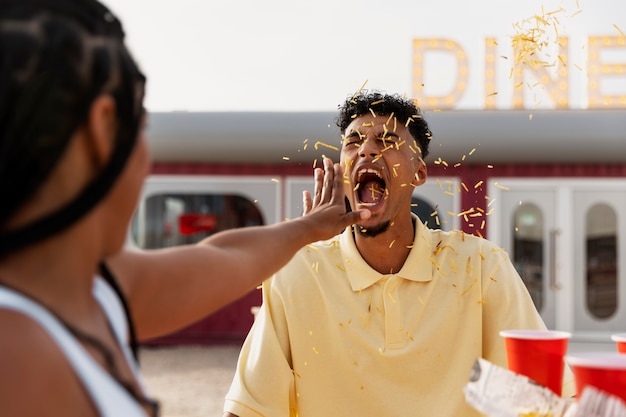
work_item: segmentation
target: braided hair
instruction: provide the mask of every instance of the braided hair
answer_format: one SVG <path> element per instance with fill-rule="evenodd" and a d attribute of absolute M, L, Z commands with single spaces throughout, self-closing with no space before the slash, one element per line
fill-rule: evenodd
<path fill-rule="evenodd" d="M 121 24 L 105 6 L 95 0 L 1 0 L 0 5 L 0 199 L 0 257 L 64 230 L 90 211 L 107 193 L 126 164 L 135 144 L 143 109 L 145 78 L 124 45 L 124 34 Z M 100 94 L 109 94 L 115 99 L 118 125 L 112 156 L 100 175 L 90 183 L 67 205 L 17 229 L 7 229 L 6 224 L 35 193 L 53 170 L 63 154 L 73 134 L 85 121 L 92 103 Z"/>
<path fill-rule="evenodd" d="M 393 115 L 400 123 L 407 124 L 407 128 L 420 147 L 421 151 L 421 155 L 424 159 L 429 154 L 429 145 L 432 138 L 432 134 L 415 101 L 403 97 L 397 94 L 389 94 L 378 91 L 372 91 L 362 90 L 355 94 L 348 97 L 340 108 L 338 115 L 335 121 L 342 134 L 345 130 L 355 118 L 368 114 L 373 111 L 376 114 Z"/>

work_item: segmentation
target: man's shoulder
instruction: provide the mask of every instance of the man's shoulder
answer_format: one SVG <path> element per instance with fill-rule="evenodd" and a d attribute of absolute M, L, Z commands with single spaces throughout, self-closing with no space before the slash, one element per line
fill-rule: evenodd
<path fill-rule="evenodd" d="M 492 241 L 477 235 L 467 233 L 457 229 L 449 231 L 438 229 L 428 229 L 431 235 L 433 247 L 442 246 L 447 245 L 458 249 L 477 250 L 488 252 L 504 252 L 503 248 L 498 246 Z"/>

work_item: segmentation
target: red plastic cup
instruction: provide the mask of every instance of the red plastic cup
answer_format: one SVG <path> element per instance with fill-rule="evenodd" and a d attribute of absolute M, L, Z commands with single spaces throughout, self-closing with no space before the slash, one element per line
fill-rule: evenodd
<path fill-rule="evenodd" d="M 580 398 L 585 387 L 592 386 L 600 390 L 626 401 L 626 355 L 614 352 L 586 352 L 567 355 L 566 360 L 572 370 L 575 380 L 577 397 Z"/>
<path fill-rule="evenodd" d="M 511 371 L 521 374 L 550 389 L 557 395 L 561 396 L 563 378 L 565 363 L 564 357 L 567 351 L 568 343 L 571 333 L 559 331 L 543 330 L 506 330 L 499 333 L 505 340 L 508 367 Z"/>
<path fill-rule="evenodd" d="M 620 334 L 613 334 L 611 337 L 612 340 L 616 342 L 617 350 L 620 353 L 626 353 L 626 333 L 622 333 Z"/>

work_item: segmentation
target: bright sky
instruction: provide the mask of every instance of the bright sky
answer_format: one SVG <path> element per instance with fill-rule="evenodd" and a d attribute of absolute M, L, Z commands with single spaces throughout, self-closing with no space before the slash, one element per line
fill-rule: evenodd
<path fill-rule="evenodd" d="M 413 64 L 413 40 L 417 38 L 447 38 L 461 45 L 468 57 L 470 72 L 468 92 L 457 108 L 482 108 L 484 103 L 485 37 L 496 37 L 500 56 L 510 56 L 511 37 L 516 34 L 515 24 L 533 16 L 564 8 L 558 16 L 558 33 L 569 37 L 570 67 L 585 68 L 586 42 L 589 36 L 624 36 L 626 29 L 626 0 L 388 0 L 384 2 L 369 0 L 239 0 L 102 0 L 121 19 L 127 34 L 127 44 L 149 79 L 145 106 L 151 111 L 235 111 L 256 110 L 333 111 L 341 101 L 367 81 L 366 87 L 411 95 Z M 425 88 L 446 90 L 456 75 L 456 64 L 453 58 L 444 58 L 429 64 Z M 570 71 L 574 108 L 586 81 L 584 71 Z M 608 59 L 626 65 L 626 48 Z M 622 77 L 616 87 L 626 94 L 626 78 Z M 505 79 L 508 75 L 504 57 L 499 77 Z"/>

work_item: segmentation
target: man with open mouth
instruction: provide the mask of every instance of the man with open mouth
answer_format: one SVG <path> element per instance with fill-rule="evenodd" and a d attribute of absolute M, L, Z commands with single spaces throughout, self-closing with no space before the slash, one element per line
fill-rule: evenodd
<path fill-rule="evenodd" d="M 395 94 L 361 91 L 345 100 L 337 119 L 342 139 L 340 162 L 343 169 L 345 194 L 352 210 L 367 209 L 372 214 L 330 240 L 316 243 L 300 250 L 284 268 L 263 284 L 263 303 L 241 351 L 236 373 L 225 401 L 225 416 L 336 417 L 370 416 L 473 417 L 481 415 L 465 402 L 463 391 L 477 357 L 506 368 L 506 351 L 498 331 L 508 329 L 545 329 L 545 325 L 507 254 L 488 240 L 458 231 L 431 230 L 410 211 L 413 191 L 427 180 L 426 159 L 432 135 L 415 102 Z M 564 386 L 563 395 L 571 394 L 574 386 Z"/>
<path fill-rule="evenodd" d="M 341 163 L 344 169 L 346 194 L 352 208 L 368 208 L 373 215 L 366 221 L 358 224 L 355 240 L 359 250 L 372 268 L 383 274 L 393 273 L 400 270 L 412 245 L 416 222 L 410 211 L 413 189 L 425 182 L 427 169 L 423 159 L 427 154 L 431 135 L 426 123 L 412 107 L 386 110 L 384 102 L 371 107 L 369 101 L 359 102 L 359 96 L 349 102 L 355 109 L 346 107 L 344 111 L 354 111 L 357 118 L 347 114 L 339 118 L 343 144 L 341 155 Z M 374 237 L 366 243 L 361 240 Z M 403 252 L 405 256 L 399 256 L 398 251 Z"/>

